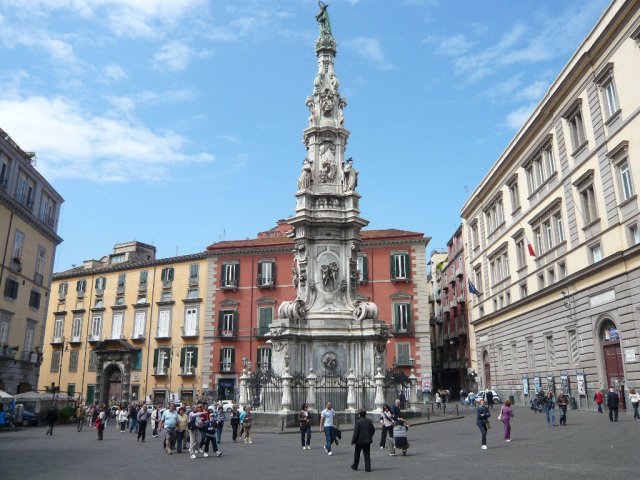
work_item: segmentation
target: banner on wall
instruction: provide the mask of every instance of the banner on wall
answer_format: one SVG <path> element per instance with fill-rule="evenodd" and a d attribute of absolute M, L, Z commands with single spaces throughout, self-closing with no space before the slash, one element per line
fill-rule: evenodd
<path fill-rule="evenodd" d="M 570 386 L 568 374 L 567 372 L 562 372 L 560 377 L 561 379 L 561 389 L 564 395 L 569 396 L 570 394 Z"/>
<path fill-rule="evenodd" d="M 584 373 L 577 373 L 576 378 L 577 376 L 577 384 L 578 394 L 581 396 L 586 396 L 586 387 Z"/>
<path fill-rule="evenodd" d="M 529 384 L 528 377 L 524 377 L 522 378 L 523 394 L 525 395 L 529 395 Z"/>
<path fill-rule="evenodd" d="M 535 378 L 534 376 L 534 389 L 536 394 L 540 392 L 541 388 L 541 384 L 540 377 L 536 376 Z"/>

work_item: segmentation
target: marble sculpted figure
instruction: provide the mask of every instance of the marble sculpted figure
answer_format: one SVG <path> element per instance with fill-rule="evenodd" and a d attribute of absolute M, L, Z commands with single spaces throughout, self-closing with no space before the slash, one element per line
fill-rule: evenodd
<path fill-rule="evenodd" d="M 311 186 L 312 180 L 312 175 L 311 171 L 312 169 L 312 165 L 306 157 L 304 160 L 301 174 L 298 180 L 298 190 L 307 190 Z"/>
<path fill-rule="evenodd" d="M 349 192 L 354 191 L 357 185 L 358 173 L 359 173 L 353 166 L 353 159 L 350 157 L 344 166 L 343 171 L 343 179 L 345 191 Z"/>

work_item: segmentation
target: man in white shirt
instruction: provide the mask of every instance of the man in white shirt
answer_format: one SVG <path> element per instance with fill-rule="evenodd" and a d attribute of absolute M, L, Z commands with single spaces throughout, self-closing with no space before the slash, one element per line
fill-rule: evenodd
<path fill-rule="evenodd" d="M 332 455 L 331 446 L 334 442 L 337 444 L 335 431 L 338 426 L 338 420 L 332 407 L 332 403 L 327 401 L 326 408 L 321 412 L 320 421 L 320 431 L 325 433 L 325 450 L 330 457 Z"/>

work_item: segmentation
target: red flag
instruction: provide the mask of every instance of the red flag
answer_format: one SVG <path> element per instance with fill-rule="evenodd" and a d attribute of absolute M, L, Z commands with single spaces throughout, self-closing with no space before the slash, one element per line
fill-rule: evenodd
<path fill-rule="evenodd" d="M 525 233 L 525 240 L 530 257 L 531 256 L 535 258 L 537 257 L 537 256 L 533 247 L 532 243 L 531 243 Z"/>

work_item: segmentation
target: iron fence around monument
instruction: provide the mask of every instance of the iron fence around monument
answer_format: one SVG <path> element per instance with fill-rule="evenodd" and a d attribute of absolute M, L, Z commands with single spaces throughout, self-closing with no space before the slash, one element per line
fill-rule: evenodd
<path fill-rule="evenodd" d="M 248 393 L 253 409 L 268 412 L 276 412 L 282 410 L 283 381 L 282 377 L 270 371 L 261 370 L 250 375 L 247 381 Z M 326 403 L 330 401 L 335 411 L 345 411 L 348 407 L 349 379 L 344 375 L 339 373 L 328 372 L 317 377 L 315 384 L 316 409 L 321 410 L 325 408 Z M 397 371 L 388 371 L 383 382 L 383 396 L 385 403 L 392 405 L 398 397 L 405 403 L 404 408 L 409 408 L 410 390 L 411 386 L 409 378 Z M 362 408 L 368 411 L 375 409 L 376 382 L 374 377 L 369 374 L 353 378 L 354 408 L 358 409 Z M 291 404 L 290 408 L 295 411 L 300 409 L 307 400 L 310 386 L 309 381 L 303 373 L 294 373 L 289 381 Z"/>

